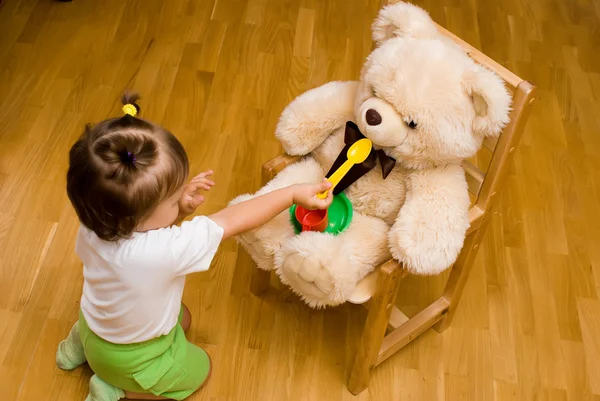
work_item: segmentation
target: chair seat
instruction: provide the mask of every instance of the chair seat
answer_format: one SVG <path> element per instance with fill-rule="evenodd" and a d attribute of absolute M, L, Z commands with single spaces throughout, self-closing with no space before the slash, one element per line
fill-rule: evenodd
<path fill-rule="evenodd" d="M 363 304 L 369 301 L 375 293 L 377 285 L 377 276 L 380 268 L 378 268 L 363 278 L 357 285 L 348 300 L 348 302 L 355 304 Z"/>

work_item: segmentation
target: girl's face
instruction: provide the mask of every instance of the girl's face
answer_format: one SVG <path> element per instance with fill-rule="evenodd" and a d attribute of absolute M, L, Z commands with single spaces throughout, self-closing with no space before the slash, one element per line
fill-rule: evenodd
<path fill-rule="evenodd" d="M 143 220 L 136 229 L 136 231 L 141 232 L 168 227 L 174 224 L 179 215 L 179 200 L 184 192 L 185 185 L 184 185 L 179 189 L 170 197 L 160 203 L 149 217 Z"/>

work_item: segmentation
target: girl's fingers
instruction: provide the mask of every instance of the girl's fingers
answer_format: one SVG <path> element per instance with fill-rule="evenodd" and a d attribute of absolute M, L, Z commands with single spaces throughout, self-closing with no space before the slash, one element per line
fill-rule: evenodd
<path fill-rule="evenodd" d="M 202 189 L 206 191 L 210 191 L 213 185 L 215 184 L 210 181 L 207 182 L 203 181 L 199 181 L 195 182 L 191 182 L 187 187 L 185 192 L 186 194 L 191 196 L 196 193 L 199 189 Z"/>
<path fill-rule="evenodd" d="M 189 188 L 192 190 L 192 194 L 196 192 L 200 189 L 206 190 L 207 191 L 211 189 L 211 187 L 209 184 L 201 182 L 197 182 L 197 183 L 190 184 Z"/>
<path fill-rule="evenodd" d="M 205 182 L 212 186 L 216 185 L 213 181 L 207 178 L 213 174 L 212 170 L 205 172 L 201 173 L 194 177 L 192 179 L 189 183 L 188 186 L 199 182 Z"/>
<path fill-rule="evenodd" d="M 205 178 L 210 176 L 214 173 L 213 172 L 212 170 L 208 170 L 210 171 L 203 172 L 197 175 L 195 178 Z"/>
<path fill-rule="evenodd" d="M 320 193 L 331 188 L 332 185 L 330 181 L 325 180 L 320 183 L 315 185 L 314 190 L 316 193 Z"/>
<path fill-rule="evenodd" d="M 200 195 L 197 195 L 193 197 L 192 202 L 195 208 L 196 207 L 197 207 L 203 203 L 205 199 L 204 197 Z"/>
<path fill-rule="evenodd" d="M 321 209 L 325 209 L 330 206 L 333 200 L 333 196 L 332 191 L 329 191 L 327 197 L 328 198 L 322 199 L 316 198 L 317 202 L 317 208 Z M 325 189 L 325 190 L 330 188 L 329 187 Z"/>
<path fill-rule="evenodd" d="M 206 185 L 214 186 L 215 184 L 212 180 L 205 178 L 194 178 L 190 183 L 190 184 L 203 183 L 208 184 Z"/>
<path fill-rule="evenodd" d="M 332 199 L 333 198 L 329 197 L 324 200 L 319 200 L 320 206 L 319 204 L 320 209 L 324 209 L 328 208 L 331 204 L 332 203 Z"/>
<path fill-rule="evenodd" d="M 190 183 L 186 188 L 184 192 L 186 193 L 184 194 L 191 197 L 197 192 L 198 188 L 198 185 L 195 183 Z"/>
<path fill-rule="evenodd" d="M 208 178 L 199 176 L 197 177 L 195 177 L 189 182 L 192 183 L 205 181 L 208 182 L 214 182 Z"/>

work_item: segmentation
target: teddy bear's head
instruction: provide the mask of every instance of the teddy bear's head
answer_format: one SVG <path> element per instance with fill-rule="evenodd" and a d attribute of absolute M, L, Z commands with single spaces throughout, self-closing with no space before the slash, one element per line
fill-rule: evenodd
<path fill-rule="evenodd" d="M 459 161 L 475 154 L 486 136 L 497 136 L 507 122 L 511 98 L 499 77 L 476 63 L 461 49 L 451 41 L 439 34 L 435 24 L 424 10 L 408 3 L 398 3 L 383 8 L 373 26 L 373 37 L 378 46 L 367 59 L 361 74 L 361 83 L 356 102 L 355 112 L 359 128 L 374 144 L 376 148 L 382 148 L 391 156 L 409 166 L 417 168 Z"/>

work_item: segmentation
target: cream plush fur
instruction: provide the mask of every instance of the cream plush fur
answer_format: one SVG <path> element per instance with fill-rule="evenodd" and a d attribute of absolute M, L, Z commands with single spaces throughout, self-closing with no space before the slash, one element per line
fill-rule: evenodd
<path fill-rule="evenodd" d="M 414 274 L 435 275 L 452 265 L 462 247 L 468 225 L 469 195 L 461 162 L 478 151 L 485 136 L 497 136 L 508 120 L 510 97 L 501 80 L 491 72 L 477 65 L 459 48 L 441 36 L 427 13 L 418 7 L 405 3 L 398 3 L 383 8 L 373 26 L 373 37 L 378 46 L 368 57 L 358 82 L 331 82 L 302 94 L 283 111 L 275 133 L 288 154 L 304 156 L 303 160 L 288 167 L 255 194 L 239 196 L 234 203 L 296 183 L 320 182 L 343 147 L 345 125 L 348 120 L 354 121 L 375 146 L 397 160 L 397 164 L 384 181 L 379 164 L 345 191 L 354 206 L 354 219 L 348 230 L 337 236 L 311 232 L 294 235 L 287 210 L 262 227 L 237 238 L 261 269 L 272 270 L 311 306 L 320 307 L 339 304 L 346 301 L 360 280 L 391 256 L 402 262 Z M 366 118 L 367 110 L 375 110 L 381 117 L 381 124 L 369 125 Z"/>

